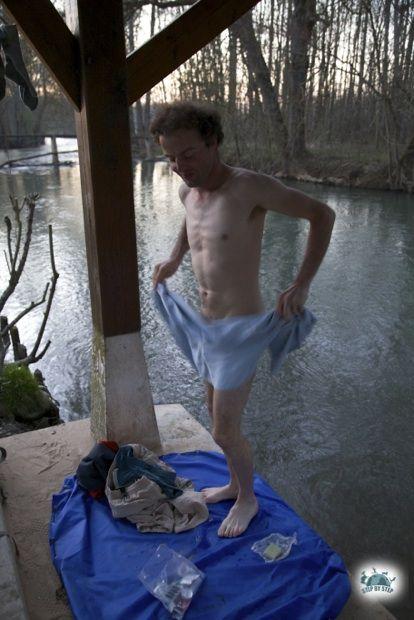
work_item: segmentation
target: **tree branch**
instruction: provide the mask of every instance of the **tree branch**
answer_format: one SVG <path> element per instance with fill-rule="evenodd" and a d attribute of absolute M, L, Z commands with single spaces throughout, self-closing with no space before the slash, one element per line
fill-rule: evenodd
<path fill-rule="evenodd" d="M 37 356 L 33 356 L 33 350 L 32 353 L 27 357 L 22 359 L 15 362 L 18 365 L 25 365 L 27 366 L 40 360 L 45 354 L 51 343 L 50 339 L 46 344 L 44 348 L 41 353 L 40 352 Z"/>
<path fill-rule="evenodd" d="M 10 265 L 9 263 L 7 254 L 5 250 L 4 249 L 4 253 L 7 266 L 9 273 L 10 274 L 11 272 Z"/>
<path fill-rule="evenodd" d="M 7 243 L 10 261 L 11 265 L 13 262 L 13 255 L 11 245 L 11 233 L 12 227 L 10 218 L 6 215 L 5 220 L 7 231 Z"/>
<path fill-rule="evenodd" d="M 56 269 L 55 265 L 53 245 L 52 226 L 49 224 L 49 239 L 50 255 L 52 270 L 52 283 L 46 308 L 41 326 L 34 346 L 30 354 L 27 358 L 27 365 L 28 365 L 37 361 L 44 355 L 51 341 L 49 341 L 40 356 L 35 356 L 41 342 L 53 299 L 59 274 Z"/>
<path fill-rule="evenodd" d="M 27 203 L 28 209 L 26 236 L 22 256 L 21 256 L 17 270 L 15 268 L 17 257 L 17 253 L 14 257 L 11 247 L 11 232 L 12 226 L 9 218 L 5 218 L 7 229 L 8 246 L 11 262 L 11 271 L 8 285 L 0 298 L 0 312 L 1 312 L 6 302 L 14 291 L 17 285 L 26 262 L 31 240 L 33 220 L 35 205 L 39 197 L 39 194 L 29 194 L 29 196 L 23 200 L 22 208 Z M 14 199 L 10 196 L 14 211 L 20 221 L 20 213 L 21 209 L 18 208 L 17 199 Z"/>
<path fill-rule="evenodd" d="M 160 0 L 124 0 L 124 5 L 129 6 L 136 10 L 148 5 L 152 5 L 161 8 L 165 8 L 180 7 L 191 6 L 195 4 L 196 0 L 168 0 L 164 1 Z"/>
<path fill-rule="evenodd" d="M 0 336 L 4 336 L 11 328 L 15 326 L 20 319 L 31 311 L 31 310 L 40 305 L 45 301 L 48 288 L 49 288 L 50 282 L 48 282 L 45 288 L 45 290 L 41 300 L 36 303 L 32 301 L 30 305 L 24 310 L 9 324 L 0 332 Z"/>
<path fill-rule="evenodd" d="M 22 231 L 22 225 L 20 217 L 20 213 L 21 209 L 19 211 L 18 203 L 17 199 L 13 201 L 13 209 L 18 229 L 17 240 L 16 242 L 14 258 L 12 266 L 12 273 L 15 269 L 15 268 L 19 252 L 20 252 L 21 239 Z M 22 207 L 24 206 L 26 199 L 24 198 Z"/>

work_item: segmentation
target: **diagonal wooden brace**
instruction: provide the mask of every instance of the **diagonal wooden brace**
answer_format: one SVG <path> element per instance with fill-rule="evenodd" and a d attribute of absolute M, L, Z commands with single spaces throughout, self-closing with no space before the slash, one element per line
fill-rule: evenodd
<path fill-rule="evenodd" d="M 258 3 L 258 0 L 200 0 L 160 32 L 135 51 L 127 56 L 127 67 L 128 101 L 130 105 L 137 100 L 168 75 Z"/>
<path fill-rule="evenodd" d="M 251 8 L 257 4 L 258 0 L 199 0 L 189 9 L 146 43 L 127 57 L 128 103 L 133 103 L 238 19 Z M 49 0 L 6 0 L 1 0 L 6 10 L 16 22 L 32 46 L 48 68 L 72 104 L 79 110 L 81 93 L 79 47 L 77 39 L 71 32 L 58 12 Z"/>

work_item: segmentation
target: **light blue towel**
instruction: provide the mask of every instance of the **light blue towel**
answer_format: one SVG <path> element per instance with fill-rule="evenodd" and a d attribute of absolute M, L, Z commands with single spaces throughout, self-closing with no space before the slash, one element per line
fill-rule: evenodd
<path fill-rule="evenodd" d="M 208 319 L 197 311 L 180 295 L 169 290 L 164 280 L 158 283 L 152 291 L 154 303 L 168 326 L 178 346 L 200 376 L 212 384 L 215 389 L 225 390 L 238 387 L 253 375 L 260 357 L 265 349 L 269 348 L 271 357 L 270 372 L 275 374 L 289 352 L 301 346 L 317 319 L 306 307 L 302 315 L 296 315 L 287 322 L 275 309 L 269 312 L 235 316 L 219 319 Z"/>

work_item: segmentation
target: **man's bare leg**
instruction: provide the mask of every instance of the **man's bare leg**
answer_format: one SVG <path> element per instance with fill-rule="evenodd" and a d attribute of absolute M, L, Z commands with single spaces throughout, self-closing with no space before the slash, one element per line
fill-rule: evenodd
<path fill-rule="evenodd" d="M 222 448 L 228 462 L 232 468 L 239 484 L 239 489 L 236 502 L 222 523 L 218 531 L 219 535 L 227 537 L 238 536 L 246 530 L 251 520 L 258 511 L 258 504 L 253 487 L 253 463 L 252 452 L 248 441 L 241 433 L 241 416 L 249 395 L 254 375 L 240 387 L 234 390 L 214 390 L 213 399 L 213 412 L 214 422 L 213 437 Z M 205 490 L 206 501 L 220 501 L 229 497 L 222 497 L 230 491 L 224 487 Z"/>
<path fill-rule="evenodd" d="M 202 494 L 206 503 L 216 503 L 228 499 L 236 499 L 239 491 L 239 484 L 237 476 L 231 463 L 227 457 L 226 458 L 230 474 L 230 479 L 228 484 L 222 487 L 214 487 L 202 489 Z M 213 399 L 214 395 L 214 387 L 208 382 L 204 380 L 206 392 L 206 401 L 208 410 L 212 423 L 214 429 Z"/>

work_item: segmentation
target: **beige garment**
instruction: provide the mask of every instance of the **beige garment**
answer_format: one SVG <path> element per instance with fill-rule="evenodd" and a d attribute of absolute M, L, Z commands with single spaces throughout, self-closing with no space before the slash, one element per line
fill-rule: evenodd
<path fill-rule="evenodd" d="M 194 490 L 194 486 L 191 480 L 177 476 L 174 484 L 184 492 L 173 500 L 168 498 L 157 483 L 151 480 L 144 475 L 134 482 L 126 487 L 124 491 L 114 488 L 112 472 L 116 468 L 115 459 L 109 470 L 106 482 L 105 492 L 111 508 L 112 514 L 115 518 L 125 518 L 134 523 L 140 532 L 181 532 L 195 527 L 206 520 L 210 514 L 201 493 Z M 176 471 L 166 463 L 162 461 L 152 452 L 141 444 L 130 444 L 133 449 L 133 455 L 149 464 L 156 465 L 168 471 Z"/>

